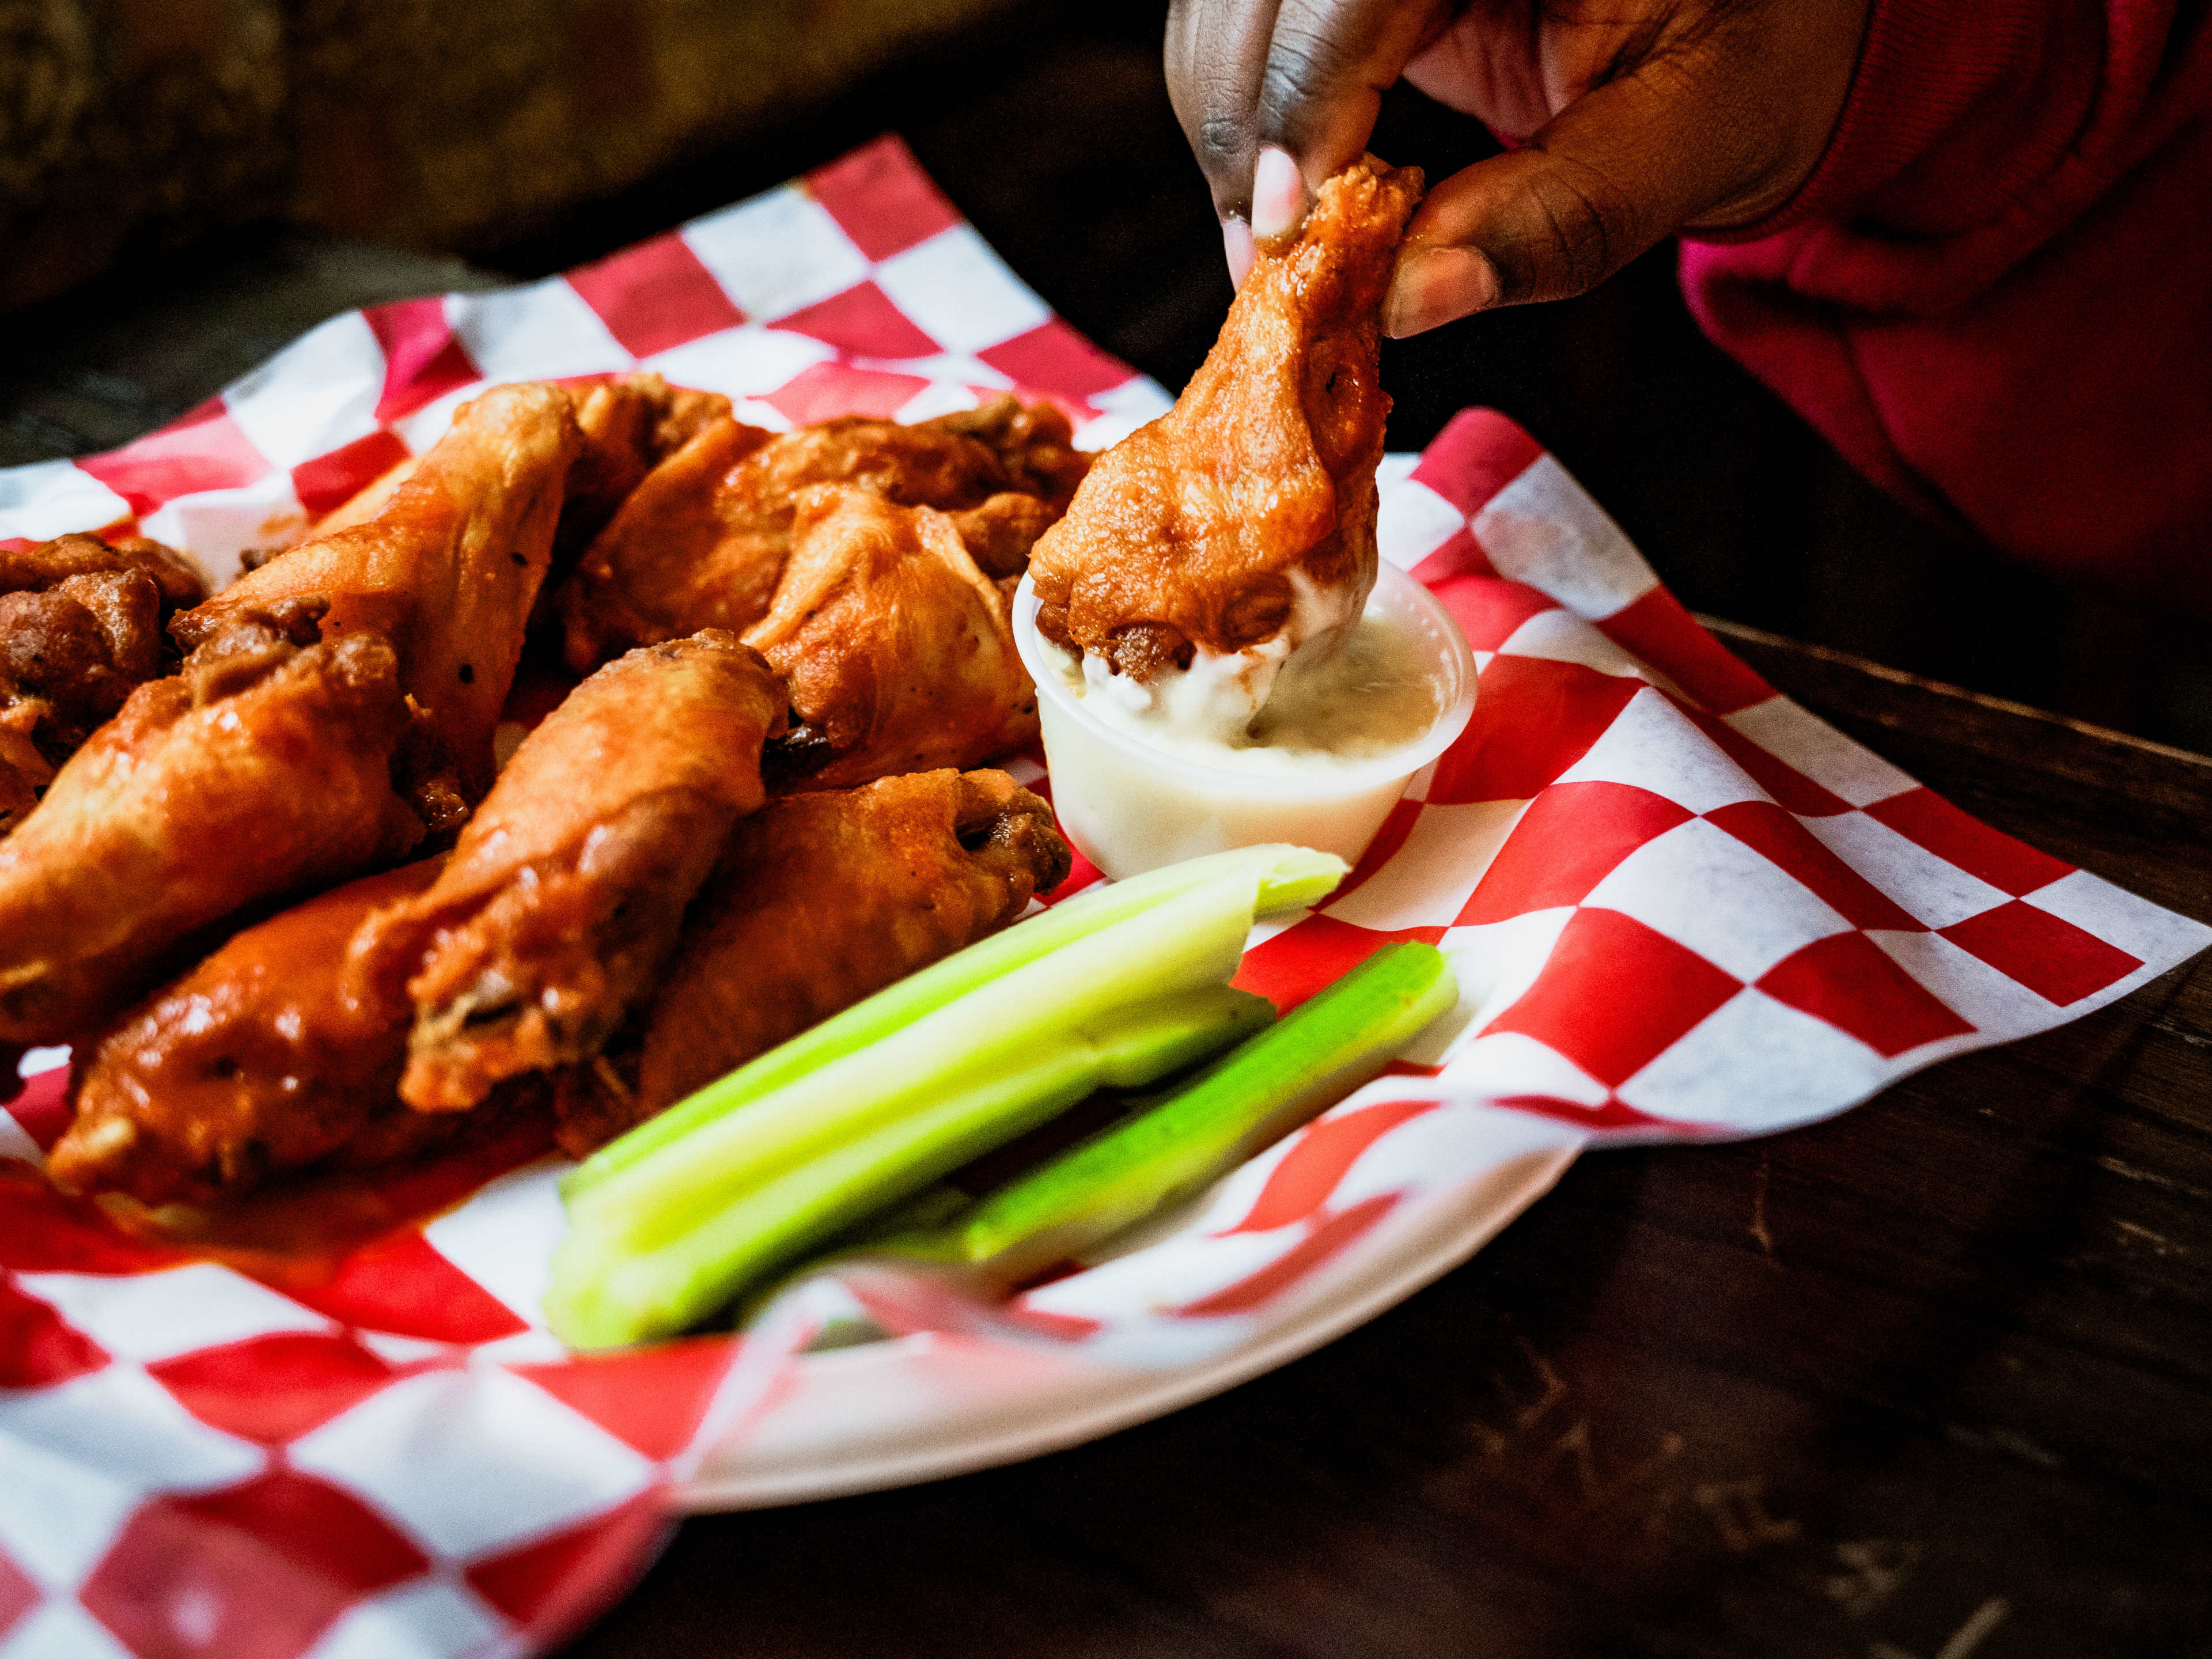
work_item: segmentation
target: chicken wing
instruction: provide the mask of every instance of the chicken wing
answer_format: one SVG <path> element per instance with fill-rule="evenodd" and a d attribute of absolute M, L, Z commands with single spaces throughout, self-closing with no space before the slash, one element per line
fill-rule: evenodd
<path fill-rule="evenodd" d="M 1011 492 L 1042 501 L 1057 517 L 1087 467 L 1062 413 L 1048 404 L 1028 410 L 1009 396 L 981 409 L 910 425 L 857 417 L 833 421 L 773 437 L 732 422 L 708 429 L 641 485 L 586 553 L 562 599 L 568 660 L 580 673 L 612 651 L 713 626 L 741 632 L 765 615 L 789 551 L 796 493 L 811 484 L 840 482 L 866 489 L 899 503 L 956 510 L 978 507 L 994 496 Z"/>
<path fill-rule="evenodd" d="M 31 811 L 57 769 L 101 722 L 113 714 L 133 688 L 161 672 L 163 653 L 162 620 L 175 605 L 202 598 L 201 580 L 179 555 L 154 541 L 135 538 L 112 547 L 88 535 L 73 535 L 25 548 L 0 550 L 0 837 Z"/>
<path fill-rule="evenodd" d="M 885 779 L 854 790 L 785 796 L 739 823 L 687 921 L 672 973 L 610 1055 L 563 1074 L 556 1095 L 562 1146 L 578 1156 L 817 1022 L 1012 922 L 1033 896 L 1065 879 L 1072 860 L 1047 804 L 999 771 L 936 771 Z"/>
<path fill-rule="evenodd" d="M 64 1042 L 101 1022 L 158 974 L 163 953 L 193 933 L 267 896 L 334 882 L 402 855 L 422 835 L 422 824 L 391 786 L 392 756 L 409 720 L 396 655 L 386 641 L 364 629 L 318 644 L 314 606 L 293 604 L 229 614 L 222 629 L 209 630 L 179 674 L 141 685 L 60 770 L 41 801 L 0 848 L 0 1044 Z"/>
<path fill-rule="evenodd" d="M 569 470 L 582 445 L 568 395 L 559 386 L 537 383 L 493 387 L 461 409 L 450 432 L 430 450 L 373 520 L 306 541 L 176 619 L 171 632 L 187 647 L 195 647 L 234 615 L 283 600 L 318 596 L 327 600 L 325 638 L 339 641 L 366 630 L 383 636 L 397 652 L 403 688 L 423 713 L 427 731 L 449 757 L 466 799 L 479 799 L 494 776 L 493 733 L 520 654 L 527 617 L 544 575 Z"/>
<path fill-rule="evenodd" d="M 973 765 L 1002 754 L 1036 734 L 1035 691 L 1013 647 L 1006 590 L 978 570 L 948 516 L 930 508 L 901 507 L 865 489 L 818 484 L 802 492 L 795 507 L 793 550 L 770 612 L 744 635 L 787 680 L 793 729 L 769 748 L 769 770 L 777 787 L 837 788 L 890 774 Z"/>
<path fill-rule="evenodd" d="M 760 745 L 782 717 L 782 691 L 762 657 L 726 633 L 709 631 L 631 652 L 586 680 L 526 738 L 461 836 L 452 860 L 434 887 L 368 918 L 350 946 L 354 994 L 367 1006 L 411 1007 L 412 1028 L 402 1096 L 419 1111 L 452 1111 L 475 1106 L 501 1078 L 592 1057 L 665 962 L 689 903 L 736 819 L 761 805 Z"/>
<path fill-rule="evenodd" d="M 444 1131 L 452 1121 L 406 1111 L 396 1092 L 407 1050 L 404 1013 L 371 1007 L 345 994 L 345 945 L 369 913 L 419 893 L 435 878 L 443 860 L 430 859 L 350 883 L 240 932 L 193 969 L 127 1014 L 94 1042 L 81 1046 L 71 1083 L 76 1118 L 47 1157 L 48 1175 L 67 1191 L 121 1191 L 145 1203 L 194 1202 L 243 1193 L 268 1174 L 298 1170 L 343 1152 L 368 1164 L 398 1156 Z"/>
<path fill-rule="evenodd" d="M 1375 579 L 1376 470 L 1389 402 L 1378 386 L 1379 313 L 1406 225 L 1421 191 L 1418 170 L 1391 170 L 1367 158 L 1325 181 L 1300 232 L 1261 250 L 1212 351 L 1171 410 L 1102 454 L 1063 518 L 1038 541 L 1032 563 L 1041 632 L 1143 688 L 1191 665 L 1197 653 L 1231 659 L 1220 725 L 1240 728 L 1257 709 L 1289 649 L 1358 619 Z"/>

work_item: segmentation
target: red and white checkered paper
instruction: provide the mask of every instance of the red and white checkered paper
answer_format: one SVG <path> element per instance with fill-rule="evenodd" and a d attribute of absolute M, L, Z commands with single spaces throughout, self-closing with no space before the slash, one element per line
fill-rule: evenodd
<path fill-rule="evenodd" d="M 334 1261 L 263 1271 L 132 1243 L 43 1188 L 34 1164 L 65 1121 L 58 1051 L 33 1056 L 0 1133 L 0 1656 L 444 1656 L 541 1650 L 629 1584 L 679 1505 L 773 1502 L 921 1478 L 1075 1442 L 1223 1388 L 1349 1328 L 1478 1249 L 1591 1142 L 1768 1133 L 1837 1112 L 1939 1057 L 2048 1028 L 2124 994 L 2204 945 L 2212 933 L 1983 826 L 1772 691 L 1692 620 L 1600 508 L 1510 421 L 1476 410 L 1386 471 L 1381 544 L 1454 610 L 1482 666 L 1474 724 L 1412 789 L 1347 886 L 1317 910 L 1257 929 L 1239 981 L 1292 1003 L 1390 939 L 1434 940 L 1455 957 L 1462 1000 L 1398 1067 L 1139 1237 L 1002 1306 L 893 1263 L 851 1263 L 790 1290 L 741 1338 L 702 1338 L 604 1358 L 568 1357 L 537 1322 L 560 1213 L 551 1164 L 502 1169 L 495 1152 L 436 1175 L 462 1201 Z M 1006 387 L 1062 402 L 1095 447 L 1165 407 L 1164 393 L 1075 336 L 1001 264 L 892 139 L 781 188 L 565 277 L 500 294 L 408 301 L 334 319 L 175 426 L 106 456 L 0 472 L 0 538 L 137 526 L 191 552 L 216 582 L 441 431 L 453 407 L 486 381 L 647 368 L 734 396 L 745 418 L 779 428 L 852 410 L 920 419 Z M 863 1319 L 890 1340 L 824 1349 Z"/>

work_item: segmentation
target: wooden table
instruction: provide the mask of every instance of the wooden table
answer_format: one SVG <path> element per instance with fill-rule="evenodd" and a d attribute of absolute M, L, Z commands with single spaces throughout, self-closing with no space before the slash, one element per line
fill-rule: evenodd
<path fill-rule="evenodd" d="M 2212 956 L 2041 1038 L 1944 1062 L 1826 1125 L 1738 1146 L 1594 1152 L 1469 1265 L 1317 1354 L 1174 1417 L 1032 1463 L 898 1492 L 689 1522 L 634 1595 L 573 1647 L 570 1659 L 1033 1655 L 1535 1659 L 1540 1656 L 1743 1656 L 1745 1659 L 2070 1659 L 2203 1652 L 2212 1626 Z M 2178 910 L 2212 921 L 2212 763 L 1723 623 L 1729 641 L 1777 685 L 1984 819 Z"/>

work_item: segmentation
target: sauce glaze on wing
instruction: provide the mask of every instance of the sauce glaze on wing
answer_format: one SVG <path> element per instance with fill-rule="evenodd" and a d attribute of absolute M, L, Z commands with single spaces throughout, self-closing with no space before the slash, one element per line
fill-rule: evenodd
<path fill-rule="evenodd" d="M 762 657 L 726 633 L 711 630 L 633 651 L 592 674 L 526 737 L 467 826 L 436 884 L 367 918 L 349 946 L 353 994 L 365 1005 L 407 1009 L 412 1026 L 401 1094 L 418 1111 L 462 1111 L 483 1101 L 501 1079 L 590 1058 L 665 964 L 686 908 L 734 822 L 761 805 L 760 746 L 783 720 L 783 689 Z"/>
<path fill-rule="evenodd" d="M 172 677 L 142 684 L 60 770 L 38 806 L 0 847 L 0 1044 L 65 1042 L 102 1021 L 158 975 L 167 952 L 194 932 L 268 896 L 324 886 L 399 857 L 422 838 L 422 824 L 392 788 L 392 760 L 409 720 L 396 654 L 382 636 L 367 631 L 317 642 L 317 606 L 295 601 L 230 613 Z"/>
<path fill-rule="evenodd" d="M 589 549 L 562 596 L 566 656 L 572 669 L 581 673 L 613 651 L 714 626 L 742 632 L 766 615 L 791 549 L 795 502 L 808 485 L 842 483 L 901 503 L 956 511 L 981 507 L 994 496 L 1013 493 L 1042 501 L 1057 517 L 1086 469 L 1064 415 L 1048 404 L 1028 409 L 1007 396 L 979 409 L 909 425 L 860 416 L 835 420 L 772 436 L 732 421 L 706 430 L 645 481 Z"/>
<path fill-rule="evenodd" d="M 1405 228 L 1421 191 L 1418 169 L 1392 170 L 1367 158 L 1325 181 L 1302 228 L 1279 244 L 1263 246 L 1208 357 L 1170 411 L 1101 454 L 1062 519 L 1038 541 L 1031 563 L 1042 633 L 1142 682 L 1190 664 L 1194 649 L 1237 653 L 1300 627 L 1301 607 L 1343 621 L 1357 617 L 1375 579 L 1376 480 L 1389 400 L 1378 386 L 1380 311 Z"/>
<path fill-rule="evenodd" d="M 1072 859 L 1047 803 L 1000 772 L 940 770 L 884 779 L 856 789 L 781 797 L 739 823 L 693 908 L 665 981 L 607 1056 L 562 1076 L 556 1096 L 562 1146 L 580 1156 L 720 1075 L 876 991 L 1001 928 L 1067 876 Z"/>
<path fill-rule="evenodd" d="M 968 551 L 951 517 L 927 507 L 903 507 L 864 489 L 823 484 L 801 492 L 794 515 L 793 550 L 769 613 L 744 635 L 787 680 L 793 729 L 770 747 L 769 768 L 779 787 L 832 789 L 892 774 L 972 765 L 997 757 L 1036 735 L 1036 693 L 1013 644 L 1006 583 L 985 576 Z"/>

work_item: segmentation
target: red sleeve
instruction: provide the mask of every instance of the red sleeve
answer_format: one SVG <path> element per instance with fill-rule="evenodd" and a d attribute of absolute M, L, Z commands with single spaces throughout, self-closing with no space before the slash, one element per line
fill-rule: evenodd
<path fill-rule="evenodd" d="M 2053 571 L 2093 573 L 2212 610 L 2212 28 L 2201 5 L 2141 0 L 1875 0 L 1850 95 L 1825 156 L 1794 199 L 1759 226 L 1685 246 L 1682 273 L 1690 305 L 1712 337 L 1789 400 L 1859 466 L 1919 507 Z"/>

